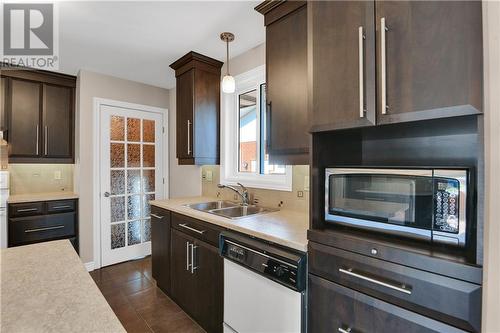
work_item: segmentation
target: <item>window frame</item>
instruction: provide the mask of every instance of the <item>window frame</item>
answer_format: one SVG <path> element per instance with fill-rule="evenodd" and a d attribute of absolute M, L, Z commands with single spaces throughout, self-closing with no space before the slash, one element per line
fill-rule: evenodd
<path fill-rule="evenodd" d="M 265 64 L 236 76 L 235 77 L 236 88 L 234 93 L 230 94 L 222 93 L 221 114 L 221 168 L 220 179 L 221 183 L 226 184 L 233 185 L 240 182 L 249 187 L 273 190 L 286 191 L 292 191 L 292 166 L 285 166 L 285 174 L 280 175 L 272 174 L 260 174 L 261 166 L 261 158 L 259 158 L 258 167 L 259 173 L 255 173 L 239 172 L 239 95 L 255 89 L 257 93 L 257 136 L 259 139 L 257 142 L 257 149 L 259 157 L 261 153 L 262 128 L 261 117 L 262 112 L 261 107 L 261 85 L 266 83 L 266 77 Z"/>

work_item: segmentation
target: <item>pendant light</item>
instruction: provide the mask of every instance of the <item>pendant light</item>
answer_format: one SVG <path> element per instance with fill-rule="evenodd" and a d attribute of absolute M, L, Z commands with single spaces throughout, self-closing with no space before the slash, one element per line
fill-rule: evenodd
<path fill-rule="evenodd" d="M 223 77 L 222 82 L 222 89 L 224 93 L 234 93 L 235 91 L 235 82 L 234 77 L 231 76 L 229 72 L 229 42 L 230 42 L 234 41 L 235 35 L 229 32 L 224 32 L 220 34 L 220 37 L 222 41 L 226 42 L 226 75 Z"/>

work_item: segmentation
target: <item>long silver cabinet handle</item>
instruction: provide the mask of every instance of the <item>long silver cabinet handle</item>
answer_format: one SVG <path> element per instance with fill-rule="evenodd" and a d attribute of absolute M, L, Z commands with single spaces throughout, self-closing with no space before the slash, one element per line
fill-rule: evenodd
<path fill-rule="evenodd" d="M 40 154 L 39 153 L 39 137 L 40 127 L 41 126 L 37 125 L 36 130 L 36 155 Z"/>
<path fill-rule="evenodd" d="M 189 264 L 190 256 L 190 243 L 188 242 L 186 242 L 186 270 L 189 271 L 190 269 L 190 262 Z"/>
<path fill-rule="evenodd" d="M 339 327 L 338 330 L 338 332 L 343 333 L 351 333 L 351 328 L 349 327 L 345 329 L 341 327 Z"/>
<path fill-rule="evenodd" d="M 150 213 L 150 217 L 151 216 L 158 219 L 163 219 L 164 216 L 160 216 L 156 214 L 152 213 Z"/>
<path fill-rule="evenodd" d="M 51 208 L 53 209 L 65 209 L 72 208 L 72 206 L 67 205 L 64 205 L 60 206 L 55 206 Z"/>
<path fill-rule="evenodd" d="M 47 155 L 48 155 L 48 134 L 49 136 L 48 130 L 48 126 L 45 126 L 44 141 L 44 154 Z"/>
<path fill-rule="evenodd" d="M 194 252 L 196 248 L 197 249 L 198 246 L 193 245 L 195 244 L 190 244 L 191 248 L 191 274 L 194 274 L 194 272 L 198 267 L 195 266 L 195 256 Z"/>
<path fill-rule="evenodd" d="M 358 32 L 358 39 L 359 61 L 359 117 L 362 118 L 365 116 L 364 99 L 364 42 L 365 36 L 363 32 L 363 27 L 359 25 Z"/>
<path fill-rule="evenodd" d="M 29 233 L 36 232 L 52 230 L 64 228 L 66 226 L 62 225 L 57 225 L 59 226 L 47 227 L 43 228 L 29 229 L 25 230 L 25 233 Z"/>
<path fill-rule="evenodd" d="M 191 134 L 190 132 L 191 122 L 189 119 L 187 122 L 187 155 L 191 155 Z"/>
<path fill-rule="evenodd" d="M 37 208 L 27 208 L 25 209 L 21 209 L 17 210 L 18 213 L 27 212 L 31 212 L 36 211 L 39 209 Z"/>
<path fill-rule="evenodd" d="M 381 17 L 381 42 L 380 46 L 381 64 L 381 113 L 385 115 L 387 112 L 387 94 L 386 87 L 387 89 L 386 80 L 386 65 L 387 61 L 386 56 L 386 32 L 388 29 L 386 25 L 386 21 L 385 17 Z"/>
<path fill-rule="evenodd" d="M 372 278 L 355 272 L 351 269 L 347 269 L 339 268 L 339 272 L 354 277 L 382 286 L 401 292 L 409 295 L 413 294 L 411 293 L 413 292 L 404 285 L 396 285 L 377 280 Z"/>
<path fill-rule="evenodd" d="M 203 230 L 199 230 L 191 227 L 186 224 L 180 224 L 178 225 L 186 229 L 197 233 L 202 235 L 203 234 L 207 231 Z"/>

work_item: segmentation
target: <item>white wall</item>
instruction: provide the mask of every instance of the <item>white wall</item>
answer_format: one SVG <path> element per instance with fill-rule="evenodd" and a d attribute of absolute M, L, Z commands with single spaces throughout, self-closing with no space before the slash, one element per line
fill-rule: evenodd
<path fill-rule="evenodd" d="M 170 164 L 169 162 L 170 198 L 192 196 L 200 196 L 202 191 L 201 178 L 201 166 L 179 165 L 176 156 L 176 89 L 174 88 L 169 90 L 170 96 L 169 119 L 169 136 L 170 156 L 169 155 Z"/>
<path fill-rule="evenodd" d="M 75 190 L 79 195 L 79 220 L 80 254 L 82 261 L 86 263 L 94 261 L 93 252 L 93 225 L 99 221 L 93 221 L 93 201 L 94 197 L 93 178 L 93 153 L 92 138 L 98 133 L 93 133 L 93 98 L 97 97 L 169 109 L 169 91 L 165 89 L 83 70 L 78 73 L 77 84 L 76 145 Z"/>
<path fill-rule="evenodd" d="M 500 200 L 500 72 L 500 1 L 484 1 L 483 5 L 484 59 L 485 134 L 485 182 L 486 188 L 485 199 L 484 264 L 483 315 L 483 332 L 500 332 L 500 222 L 497 211 Z"/>

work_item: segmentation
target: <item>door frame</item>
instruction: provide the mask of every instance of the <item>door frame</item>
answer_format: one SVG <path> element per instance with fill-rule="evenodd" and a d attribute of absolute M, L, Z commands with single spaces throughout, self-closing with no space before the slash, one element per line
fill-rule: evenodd
<path fill-rule="evenodd" d="M 93 240 L 93 269 L 101 268 L 102 259 L 101 248 L 101 216 L 100 201 L 101 197 L 100 188 L 101 183 L 100 164 L 101 149 L 100 145 L 101 135 L 100 113 L 101 106 L 108 106 L 135 110 L 156 113 L 163 115 L 162 147 L 163 151 L 162 163 L 163 177 L 163 198 L 155 198 L 156 200 L 169 198 L 169 162 L 168 121 L 169 116 L 167 108 L 162 108 L 151 106 L 120 101 L 109 99 L 93 97 L 93 129 L 92 142 L 93 150 L 92 154 L 93 160 L 93 189 L 92 193 L 93 197 L 93 212 L 92 216 Z"/>

